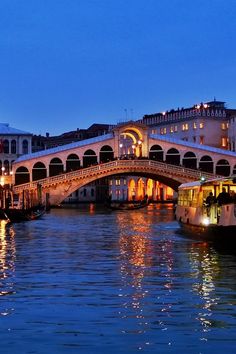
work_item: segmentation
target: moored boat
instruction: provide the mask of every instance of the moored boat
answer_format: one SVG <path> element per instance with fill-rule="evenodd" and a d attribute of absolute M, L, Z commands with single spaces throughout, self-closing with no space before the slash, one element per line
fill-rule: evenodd
<path fill-rule="evenodd" d="M 190 236 L 218 241 L 225 243 L 236 243 L 236 201 L 235 197 L 236 191 L 236 176 L 229 177 L 225 177 L 209 180 L 204 180 L 181 184 L 178 190 L 178 198 L 175 215 L 177 220 L 185 234 Z"/>
<path fill-rule="evenodd" d="M 25 209 L 13 208 L 2 210 L 3 216 L 4 214 L 4 219 L 8 220 L 9 223 L 13 223 L 25 221 L 35 220 L 40 218 L 45 212 L 45 207 L 40 205 L 38 206 L 37 206 Z"/>
<path fill-rule="evenodd" d="M 144 199 L 138 202 L 136 201 L 130 202 L 132 201 L 122 202 L 110 202 L 108 205 L 110 209 L 115 210 L 134 210 L 143 208 L 147 206 L 149 202 L 148 200 L 148 196 L 146 195 L 145 195 Z"/>
<path fill-rule="evenodd" d="M 113 210 L 134 210 L 143 208 L 147 206 L 149 204 L 146 202 L 142 202 L 136 203 L 132 202 L 120 203 L 115 202 L 110 204 L 110 208 Z"/>

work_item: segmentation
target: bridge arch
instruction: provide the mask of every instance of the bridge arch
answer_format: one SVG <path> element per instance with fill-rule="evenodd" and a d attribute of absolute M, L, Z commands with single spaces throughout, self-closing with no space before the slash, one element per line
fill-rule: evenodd
<path fill-rule="evenodd" d="M 229 163 L 226 159 L 223 159 L 219 160 L 216 164 L 216 174 L 218 174 L 224 176 L 229 176 L 230 174 L 230 167 Z"/>
<path fill-rule="evenodd" d="M 161 146 L 159 145 L 153 145 L 150 149 L 149 153 L 149 157 L 151 160 L 162 161 L 163 161 L 164 153 L 164 152 Z"/>
<path fill-rule="evenodd" d="M 80 167 L 80 160 L 78 155 L 76 154 L 71 154 L 67 156 L 66 163 L 66 172 L 78 170 Z"/>
<path fill-rule="evenodd" d="M 32 180 L 34 181 L 38 181 L 36 180 L 42 179 L 47 177 L 47 169 L 44 163 L 40 162 L 38 162 L 34 164 L 32 170 Z"/>
<path fill-rule="evenodd" d="M 95 164 L 97 164 L 98 160 L 97 162 L 97 156 L 94 150 L 90 149 L 89 149 L 85 151 L 83 157 L 83 167 L 87 167 L 91 166 Z"/>
<path fill-rule="evenodd" d="M 49 175 L 50 177 L 58 175 L 62 173 L 63 173 L 64 169 L 62 160 L 60 158 L 56 157 L 52 159 L 51 160 L 49 164 Z"/>
<path fill-rule="evenodd" d="M 199 162 L 199 168 L 203 171 L 211 173 L 213 173 L 213 161 L 211 157 L 207 155 L 203 155 L 205 156 L 202 156 Z"/>
<path fill-rule="evenodd" d="M 175 165 L 180 165 L 180 152 L 175 148 L 171 148 L 167 151 L 166 156 L 166 163 L 172 164 Z"/>
<path fill-rule="evenodd" d="M 112 147 L 108 145 L 105 145 L 100 149 L 99 158 L 100 163 L 104 163 L 110 161 L 112 161 L 114 158 L 114 153 Z"/>
<path fill-rule="evenodd" d="M 197 168 L 197 158 L 195 154 L 196 153 L 194 153 L 190 151 L 189 151 L 185 153 L 183 158 L 182 161 L 182 165 L 185 167 L 195 169 Z"/>

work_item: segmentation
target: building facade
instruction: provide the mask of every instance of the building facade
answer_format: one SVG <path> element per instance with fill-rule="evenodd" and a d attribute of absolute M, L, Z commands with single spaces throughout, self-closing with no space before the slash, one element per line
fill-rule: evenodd
<path fill-rule="evenodd" d="M 14 162 L 19 156 L 30 153 L 32 149 L 32 134 L 28 132 L 22 131 L 18 129 L 10 127 L 9 124 L 4 123 L 0 123 L 0 171 L 1 175 L 8 176 L 11 172 L 13 160 Z"/>
<path fill-rule="evenodd" d="M 153 134 L 159 134 L 181 140 L 199 144 L 211 146 L 224 149 L 229 149 L 231 148 L 229 135 L 233 132 L 229 129 L 230 120 L 236 115 L 236 109 L 226 109 L 225 102 L 213 100 L 215 101 L 212 101 L 195 105 L 189 108 L 183 108 L 175 110 L 174 109 L 165 112 L 146 115 L 139 121 L 148 126 Z"/>

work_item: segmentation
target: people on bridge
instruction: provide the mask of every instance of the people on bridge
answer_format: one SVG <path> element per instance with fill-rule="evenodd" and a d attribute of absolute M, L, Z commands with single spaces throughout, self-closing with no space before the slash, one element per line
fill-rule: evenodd
<path fill-rule="evenodd" d="M 219 194 L 216 200 L 217 200 L 218 205 L 221 205 L 219 206 L 230 203 L 231 202 L 231 198 L 229 193 L 225 191 L 227 190 L 226 189 L 224 186 L 222 189 L 222 192 L 220 193 Z"/>

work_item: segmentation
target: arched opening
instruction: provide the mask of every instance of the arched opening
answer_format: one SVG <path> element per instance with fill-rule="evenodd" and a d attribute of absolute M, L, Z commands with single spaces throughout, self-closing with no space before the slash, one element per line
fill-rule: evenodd
<path fill-rule="evenodd" d="M 46 167 L 42 162 L 38 162 L 34 164 L 32 171 L 32 180 L 34 181 L 42 179 L 47 177 L 47 172 Z"/>
<path fill-rule="evenodd" d="M 148 178 L 146 184 L 146 193 L 150 199 L 153 199 L 154 185 L 155 182 L 152 179 Z"/>
<path fill-rule="evenodd" d="M 52 176 L 58 175 L 64 172 L 62 160 L 61 162 L 61 159 L 57 158 L 53 158 L 50 162 L 49 167 L 49 174 L 50 178 Z"/>
<path fill-rule="evenodd" d="M 66 172 L 74 171 L 80 169 L 80 160 L 77 154 L 71 154 L 67 157 L 66 164 Z"/>
<path fill-rule="evenodd" d="M 21 184 L 28 183 L 30 180 L 30 174 L 27 168 L 23 166 L 22 166 L 18 168 L 17 167 L 15 174 L 15 185 L 19 185 Z"/>
<path fill-rule="evenodd" d="M 199 169 L 206 172 L 213 173 L 213 161 L 211 157 L 207 155 L 205 155 L 200 159 L 199 164 Z"/>
<path fill-rule="evenodd" d="M 175 165 L 180 165 L 180 154 L 178 150 L 174 148 L 172 148 L 168 150 L 166 156 L 166 163 L 172 164 Z"/>
<path fill-rule="evenodd" d="M 28 154 L 29 150 L 28 152 L 28 145 L 29 145 L 27 140 L 25 140 L 27 139 L 23 140 L 22 145 L 22 153 L 24 154 Z"/>
<path fill-rule="evenodd" d="M 10 169 L 10 164 L 8 160 L 4 160 L 4 167 L 3 165 L 4 169 L 4 173 L 8 175 L 9 175 Z"/>
<path fill-rule="evenodd" d="M 143 200 L 145 195 L 145 184 L 142 178 L 139 178 L 137 184 L 137 199 L 139 200 Z"/>
<path fill-rule="evenodd" d="M 236 165 L 234 165 L 233 170 L 233 172 L 232 172 L 235 176 L 236 174 Z"/>
<path fill-rule="evenodd" d="M 12 140 L 11 143 L 11 154 L 16 154 L 16 140 Z"/>
<path fill-rule="evenodd" d="M 97 158 L 96 154 L 93 150 L 89 149 L 90 150 L 86 150 L 83 157 L 83 167 L 87 167 L 97 164 Z"/>
<path fill-rule="evenodd" d="M 164 152 L 163 151 L 162 147 L 159 145 L 153 145 L 150 150 L 149 153 L 149 159 L 157 161 L 163 161 Z"/>
<path fill-rule="evenodd" d="M 135 200 L 136 198 L 136 186 L 135 181 L 134 179 L 130 179 L 129 181 L 128 190 L 128 198 L 129 202 L 131 200 Z"/>
<path fill-rule="evenodd" d="M 5 154 L 9 154 L 9 140 L 5 139 L 3 142 L 3 151 Z"/>
<path fill-rule="evenodd" d="M 197 159 L 196 155 L 192 152 L 190 151 L 185 153 L 182 161 L 183 166 L 187 168 L 196 169 L 197 167 Z"/>
<path fill-rule="evenodd" d="M 222 159 L 218 161 L 216 165 L 216 174 L 218 174 L 224 176 L 229 176 L 230 174 L 230 166 L 228 161 L 224 159 Z"/>
<path fill-rule="evenodd" d="M 114 153 L 111 147 L 107 145 L 106 145 L 102 147 L 100 151 L 99 159 L 100 163 L 104 163 L 109 161 L 114 160 Z"/>

